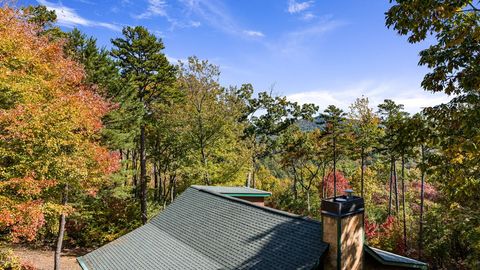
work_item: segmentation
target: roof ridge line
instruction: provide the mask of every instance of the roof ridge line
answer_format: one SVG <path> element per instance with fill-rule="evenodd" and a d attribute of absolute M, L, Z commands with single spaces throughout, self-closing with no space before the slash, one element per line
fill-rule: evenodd
<path fill-rule="evenodd" d="M 200 188 L 197 186 L 193 185 L 189 187 L 195 189 L 198 191 L 203 192 L 229 200 L 246 205 L 252 207 L 256 208 L 275 214 L 288 217 L 297 219 L 309 222 L 321 224 L 321 222 L 310 218 L 305 216 L 302 216 L 276 209 L 264 206 L 257 205 L 242 199 L 224 195 L 219 193 Z"/>

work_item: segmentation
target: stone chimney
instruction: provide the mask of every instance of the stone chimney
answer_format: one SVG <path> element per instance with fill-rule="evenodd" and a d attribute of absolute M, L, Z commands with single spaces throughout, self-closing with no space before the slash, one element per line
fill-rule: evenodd
<path fill-rule="evenodd" d="M 339 269 L 352 270 L 363 269 L 364 230 L 364 199 L 360 197 L 352 195 L 353 190 L 346 190 L 346 195 L 326 199 L 322 200 L 321 210 L 323 233 L 323 241 L 329 244 L 329 248 L 324 260 L 324 269 L 330 270 L 341 270 Z"/>

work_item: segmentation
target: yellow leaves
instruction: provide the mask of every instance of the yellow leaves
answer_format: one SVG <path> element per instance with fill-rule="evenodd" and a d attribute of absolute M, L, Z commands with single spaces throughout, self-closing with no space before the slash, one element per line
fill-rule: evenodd
<path fill-rule="evenodd" d="M 80 65 L 65 56 L 62 42 L 52 42 L 46 37 L 38 34 L 38 27 L 29 23 L 21 12 L 5 7 L 0 9 L 0 124 L 2 131 L 0 135 L 0 199 L 4 199 L 0 205 L 0 230 L 8 228 L 14 241 L 24 239 L 28 241 L 33 240 L 37 232 L 45 223 L 44 214 L 55 215 L 74 212 L 71 206 L 62 206 L 51 202 L 56 186 L 61 183 L 72 183 L 71 188 L 85 188 L 94 189 L 100 180 L 118 168 L 114 165 L 119 156 L 111 155 L 108 150 L 100 146 L 98 142 L 102 125 L 101 119 L 108 110 L 108 103 L 95 93 L 93 89 L 82 83 L 84 73 Z"/>
<path fill-rule="evenodd" d="M 458 164 L 462 164 L 465 158 L 464 155 L 463 155 L 460 153 L 456 153 L 454 157 L 451 159 L 452 163 Z"/>

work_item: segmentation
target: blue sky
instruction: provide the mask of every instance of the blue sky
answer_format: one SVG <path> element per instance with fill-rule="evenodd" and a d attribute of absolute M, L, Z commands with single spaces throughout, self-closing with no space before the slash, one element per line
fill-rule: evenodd
<path fill-rule="evenodd" d="M 82 0 L 59 1 L 52 0 L 20 1 L 19 4 L 42 4 L 57 11 L 58 24 L 65 29 L 77 27 L 84 32 L 97 38 L 99 45 L 110 47 L 110 39 L 120 36 L 122 26 L 144 25 L 163 40 L 166 47 L 165 52 L 171 61 L 182 60 L 193 54 L 220 66 L 222 72 L 221 83 L 225 85 L 238 85 L 249 82 L 258 91 L 271 90 L 278 95 L 285 95 L 295 101 L 317 103 L 322 111 L 330 103 L 346 109 L 355 98 L 363 95 L 369 97 L 373 106 L 388 98 L 403 104 L 408 112 L 417 112 L 423 107 L 446 102 L 449 98 L 441 94 L 430 94 L 421 89 L 420 82 L 427 69 L 418 65 L 418 52 L 429 44 L 409 44 L 404 37 L 398 36 L 393 30 L 385 28 L 384 13 L 390 5 L 388 0 L 363 1 L 353 0 L 334 1 L 316 0 L 139 0 L 106 1 Z"/>

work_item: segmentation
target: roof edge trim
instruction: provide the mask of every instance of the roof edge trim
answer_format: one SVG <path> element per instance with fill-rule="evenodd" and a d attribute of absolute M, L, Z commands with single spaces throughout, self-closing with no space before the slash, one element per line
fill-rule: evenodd
<path fill-rule="evenodd" d="M 76 259 L 80 266 L 83 270 L 89 270 L 89 268 L 87 267 L 85 262 L 82 257 L 77 257 Z"/>
<path fill-rule="evenodd" d="M 364 245 L 365 249 L 366 252 L 379 262 L 384 265 L 396 266 L 403 267 L 407 266 L 410 267 L 425 270 L 427 269 L 428 264 L 421 262 L 417 263 L 397 262 L 393 262 L 385 260 L 378 255 L 372 248 L 367 245 Z M 394 254 L 401 257 L 405 257 L 400 255 Z"/>
<path fill-rule="evenodd" d="M 220 193 L 226 196 L 235 197 L 270 197 L 271 195 L 272 194 L 264 193 L 263 194 L 257 193 L 259 194 L 251 193 Z"/>

